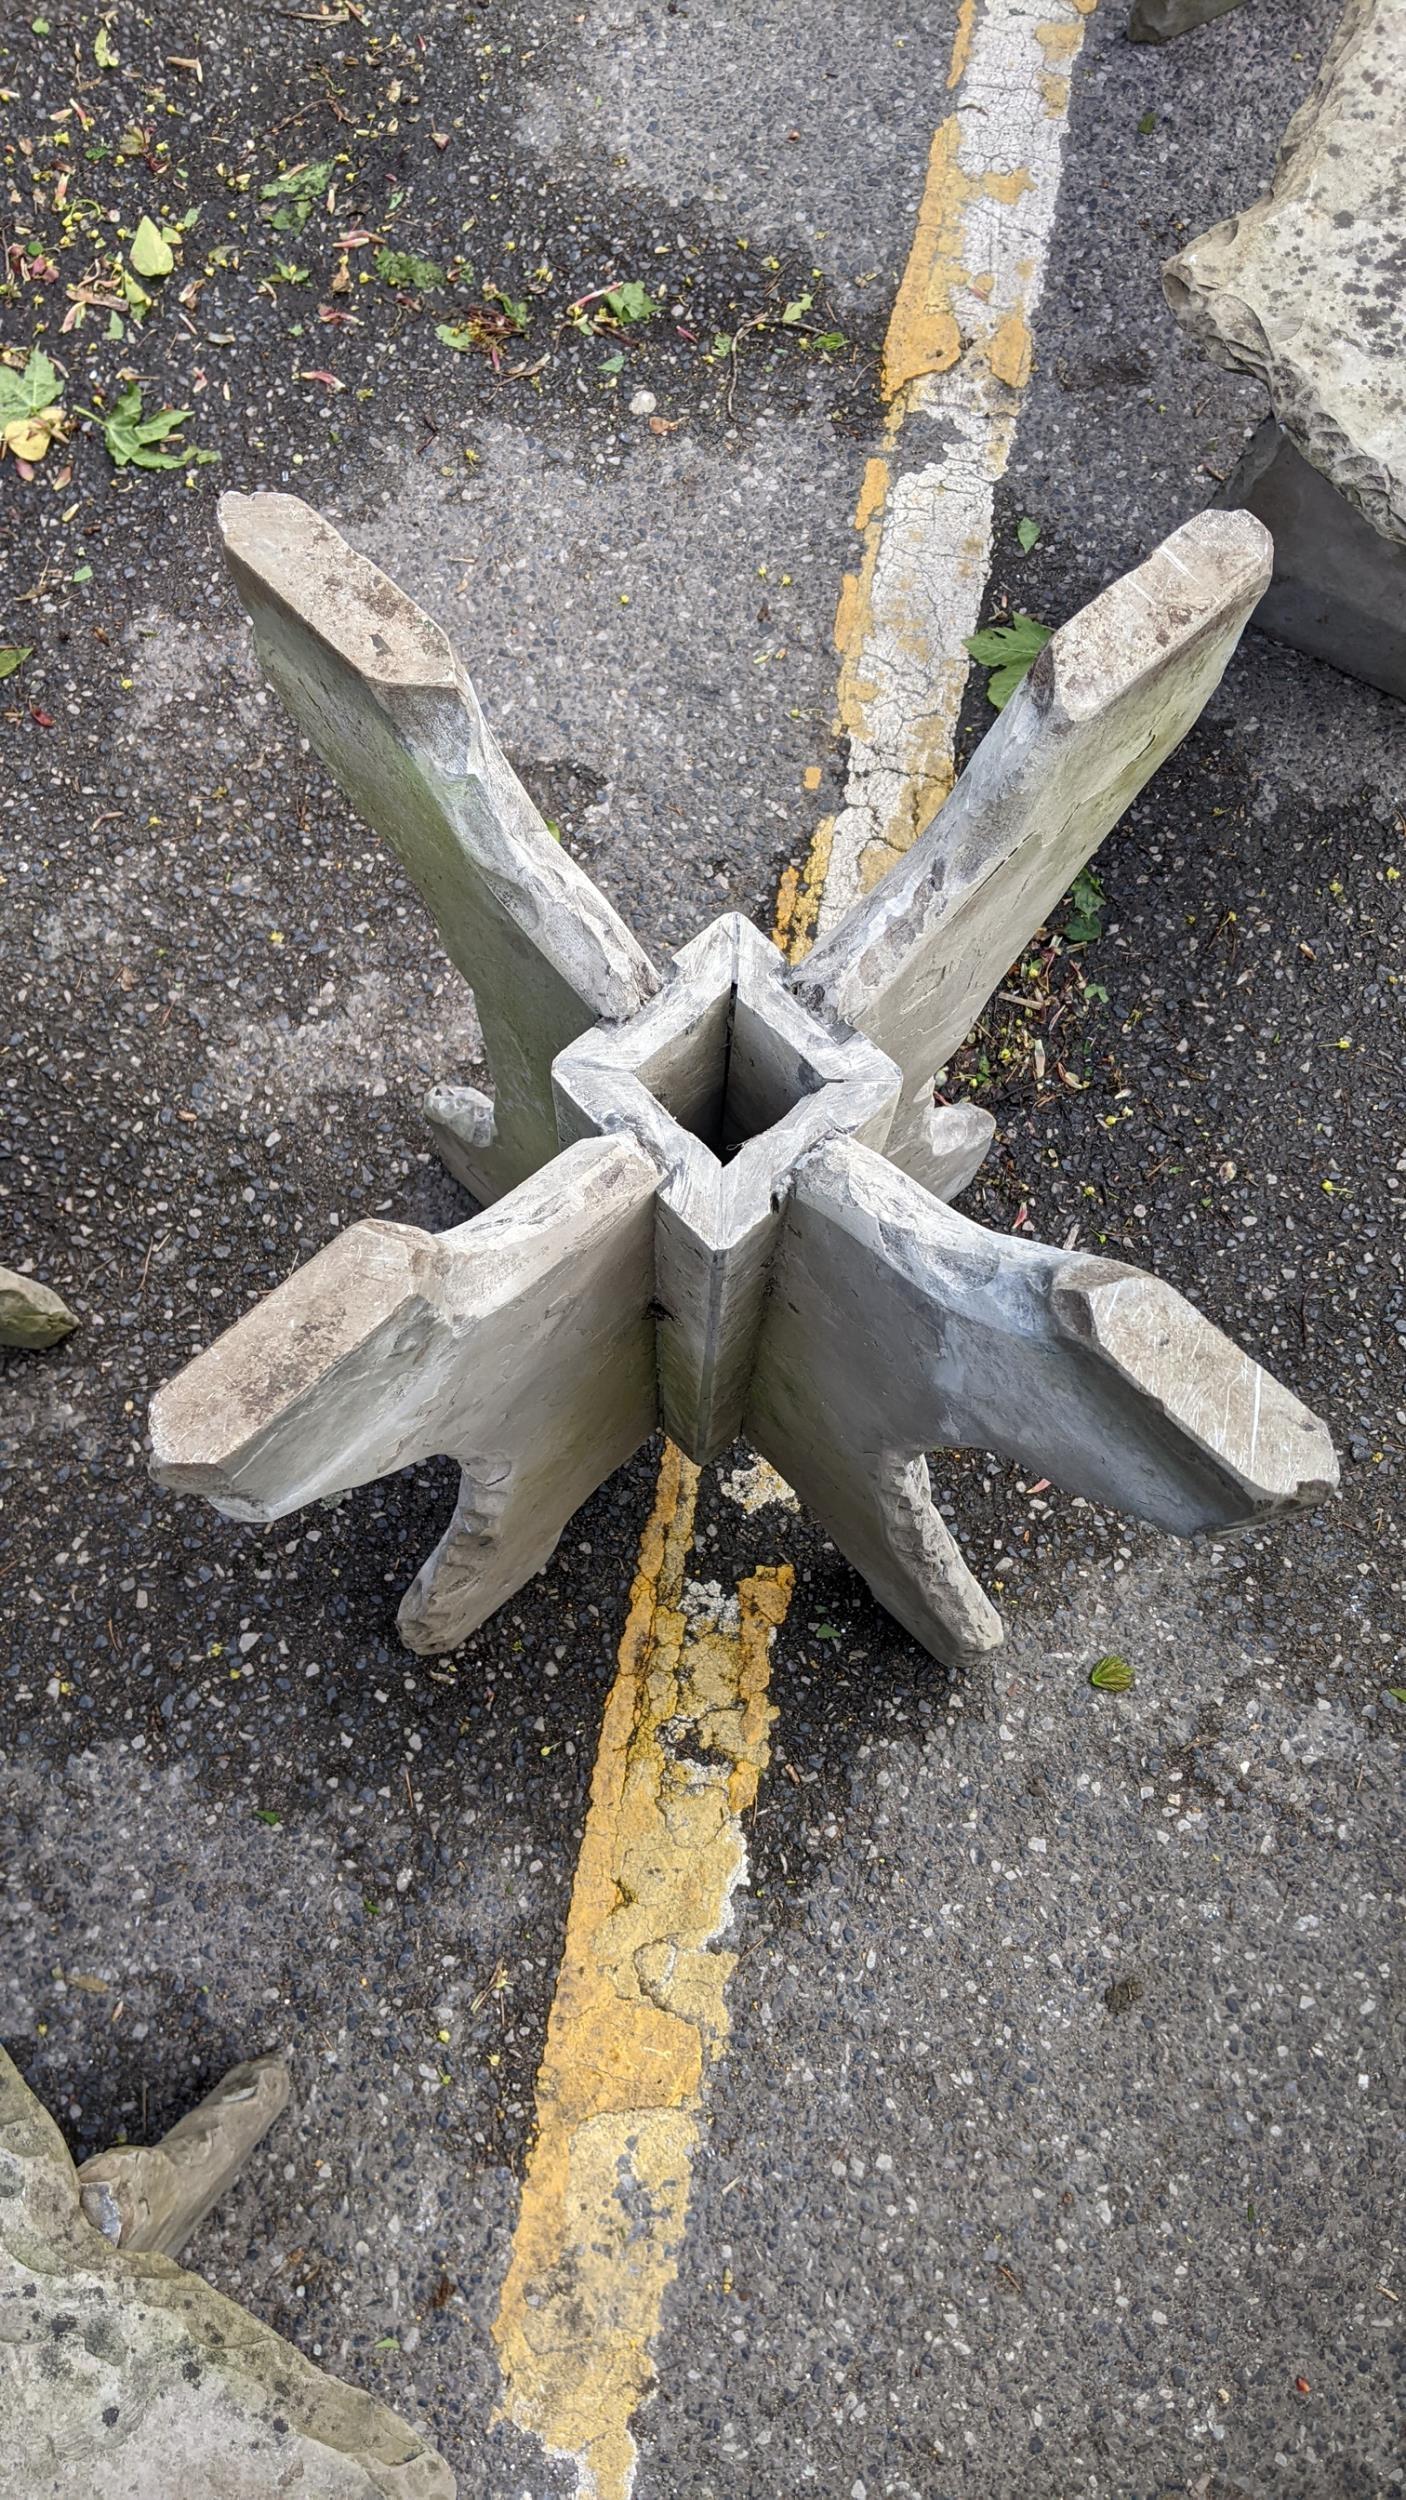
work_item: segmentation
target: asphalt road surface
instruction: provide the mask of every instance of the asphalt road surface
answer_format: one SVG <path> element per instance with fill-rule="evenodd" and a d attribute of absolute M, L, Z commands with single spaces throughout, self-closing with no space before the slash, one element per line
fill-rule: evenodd
<path fill-rule="evenodd" d="M 859 478 L 882 429 L 876 366 L 943 100 L 956 8 L 916 0 L 445 5 L 115 13 L 115 67 L 94 58 L 98 15 L 60 1 L 6 25 L 11 341 L 58 357 L 72 406 L 139 382 L 220 465 L 117 469 L 92 426 L 0 485 L 5 642 L 33 653 L 0 689 L 8 797 L 3 838 L 4 1254 L 62 1289 L 84 1324 L 56 1353 L 4 1361 L 4 2039 L 78 2153 L 168 2125 L 230 2062 L 270 2046 L 292 2052 L 296 2104 L 189 2258 L 302 2347 L 420 2420 L 483 2500 L 574 2491 L 575 2471 L 500 2420 L 492 2338 L 597 1734 L 655 1467 L 647 1452 L 586 1506 L 545 1575 L 444 1667 L 398 1648 L 393 1607 L 446 1517 L 452 1470 L 430 1467 L 261 1532 L 150 1488 L 142 1442 L 151 1390 L 337 1228 L 370 1212 L 441 1226 L 469 1209 L 428 1156 L 416 1105 L 427 1081 L 472 1070 L 476 1028 L 411 889 L 336 796 L 262 685 L 215 547 L 216 490 L 285 486 L 322 507 L 446 624 L 538 805 L 654 951 L 732 907 L 769 926 L 777 879 L 838 793 L 832 625 Z M 639 2500 L 816 2493 L 882 2500 L 1381 2500 L 1400 2490 L 1402 2053 L 1400 1978 L 1403 1541 L 1402 713 L 1384 696 L 1250 636 L 1208 714 L 1099 855 L 1104 921 L 1062 1025 L 1068 1084 L 1036 1077 L 1020 1010 L 1001 1010 L 963 1063 L 1000 1136 L 968 1212 L 1156 1265 L 1332 1421 L 1344 1490 L 1321 1518 L 1227 1544 L 1183 1548 L 975 1458 L 942 1463 L 957 1529 L 1011 1629 L 988 1677 L 935 1670 L 803 1519 L 702 1494 L 699 1575 L 790 1560 L 799 1582 L 772 1668 L 778 1715 L 736 1910 L 732 2044 L 713 2081 L 683 2258 L 657 2344 L 658 2390 L 637 2418 Z M 1255 1 L 1164 52 L 1128 46 L 1111 5 L 1089 23 L 1025 411 L 997 507 L 990 597 L 1057 622 L 1213 494 L 1261 402 L 1183 345 L 1160 300 L 1158 262 L 1253 193 L 1328 38 L 1332 8 Z M 58 328 L 112 221 L 199 210 L 140 330 L 108 306 Z M 333 212 L 264 189 L 308 157 L 333 163 Z M 601 324 L 581 299 L 632 286 L 655 308 Z M 1136 1664 L 1129 1696 L 1089 1688 L 1105 1652 Z M 373 273 L 392 247 L 438 273 Z"/>

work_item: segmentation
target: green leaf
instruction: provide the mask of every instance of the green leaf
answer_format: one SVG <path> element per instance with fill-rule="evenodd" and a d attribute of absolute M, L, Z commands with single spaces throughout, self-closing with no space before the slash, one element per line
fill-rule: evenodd
<path fill-rule="evenodd" d="M 41 351 L 33 350 L 21 372 L 0 361 L 0 455 L 7 449 L 18 459 L 36 463 L 44 458 L 53 439 L 64 430 L 66 421 L 60 403 L 63 386 L 55 367 Z"/>
<path fill-rule="evenodd" d="M 448 323 L 437 323 L 435 335 L 439 341 L 456 352 L 468 352 L 477 343 L 470 329 L 465 325 L 456 325 Z"/>
<path fill-rule="evenodd" d="M 718 332 L 713 337 L 711 352 L 714 357 L 722 358 L 730 355 L 734 343 L 732 334 Z"/>
<path fill-rule="evenodd" d="M 515 330 L 524 335 L 529 330 L 531 319 L 531 309 L 525 299 L 514 299 L 496 285 L 486 283 L 483 290 L 485 302 L 496 302 Z"/>
<path fill-rule="evenodd" d="M 268 1809 L 254 1809 L 254 1818 L 267 1826 L 275 1828 L 280 1826 L 282 1819 L 278 1813 Z"/>
<path fill-rule="evenodd" d="M 1071 889 L 1072 911 L 1063 931 L 1066 940 L 1076 944 L 1093 942 L 1102 936 L 1102 921 L 1100 916 L 1107 900 L 1106 892 L 1097 874 L 1087 866 L 1075 877 Z"/>
<path fill-rule="evenodd" d="M 174 253 L 150 217 L 145 215 L 139 220 L 132 242 L 129 255 L 132 266 L 141 278 L 157 278 L 169 275 L 174 266 Z"/>
<path fill-rule="evenodd" d="M 1157 116 L 1154 110 L 1148 108 L 1140 117 L 1136 126 L 1138 134 L 1144 136 L 1151 135 L 1156 127 Z"/>
<path fill-rule="evenodd" d="M 1030 553 L 1041 538 L 1041 524 L 1028 516 L 1024 516 L 1018 522 L 1016 532 L 1018 542 L 1023 551 Z"/>
<path fill-rule="evenodd" d="M 115 311 L 110 313 L 105 338 L 109 341 L 119 342 L 125 340 L 127 333 L 127 325 Z"/>
<path fill-rule="evenodd" d="M 1387 1687 L 1386 1691 L 1389 1698 L 1401 1705 L 1406 1707 L 1406 1687 Z M 0 668 L 0 674 L 9 673 Z M 4 654 L 0 652 L 0 660 L 4 659 Z"/>
<path fill-rule="evenodd" d="M 387 2335 L 375 2340 L 371 2348 L 374 2351 L 391 2349 L 400 2350 L 400 2339 L 393 2335 Z"/>
<path fill-rule="evenodd" d="M 602 299 L 603 307 L 615 320 L 626 323 L 641 323 L 652 317 L 658 307 L 642 283 L 637 281 L 628 281 L 606 291 Z"/>
<path fill-rule="evenodd" d="M 616 349 L 602 361 L 597 369 L 602 375 L 618 375 L 625 365 L 625 357 L 623 351 Z"/>
<path fill-rule="evenodd" d="M 314 162 L 304 162 L 290 169 L 261 187 L 260 198 L 267 199 L 317 197 L 329 187 L 334 167 L 334 159 Z"/>
<path fill-rule="evenodd" d="M 835 353 L 843 350 L 848 344 L 845 334 L 835 331 L 827 331 L 815 335 L 812 342 L 815 348 L 825 353 Z"/>
<path fill-rule="evenodd" d="M 1133 1689 L 1136 1681 L 1135 1672 L 1131 1665 L 1119 1655 L 1111 1654 L 1099 1660 L 1090 1673 L 1089 1682 L 1096 1690 L 1123 1693 Z"/>
<path fill-rule="evenodd" d="M 62 399 L 62 383 L 55 367 L 41 351 L 34 349 L 21 372 L 6 364 L 0 364 L 0 428 L 20 419 L 28 419 Z"/>
<path fill-rule="evenodd" d="M 33 646 L 0 646 L 0 681 L 12 675 L 32 656 Z"/>
<path fill-rule="evenodd" d="M 116 68 L 120 61 L 108 25 L 99 25 L 94 42 L 94 55 L 98 66 L 102 68 Z"/>
<path fill-rule="evenodd" d="M 787 326 L 796 326 L 813 304 L 813 294 L 806 292 L 786 304 L 783 309 L 781 316 L 782 323 Z"/>
<path fill-rule="evenodd" d="M 86 407 L 79 410 L 101 428 L 105 447 L 117 468 L 132 465 L 147 469 L 181 469 L 189 464 L 204 465 L 218 459 L 218 453 L 187 446 L 178 452 L 155 448 L 179 433 L 192 414 L 190 410 L 165 409 L 148 418 L 143 416 L 140 386 L 132 384 L 120 394 L 106 416 Z"/>
<path fill-rule="evenodd" d="M 445 273 L 439 265 L 410 252 L 404 252 L 383 247 L 375 254 L 374 265 L 376 273 L 386 284 L 398 289 L 421 292 L 434 290 L 443 286 Z"/>
<path fill-rule="evenodd" d="M 75 584 L 80 584 L 91 580 L 93 576 L 93 567 L 89 564 L 81 564 L 73 570 L 69 577 L 71 582 Z"/>
<path fill-rule="evenodd" d="M 986 692 L 994 709 L 1001 710 L 1051 637 L 1052 629 L 1022 612 L 1017 612 L 1009 624 L 990 626 L 965 639 L 965 647 L 975 660 L 990 671 Z"/>
<path fill-rule="evenodd" d="M 296 166 L 260 188 L 260 201 L 274 204 L 268 221 L 276 231 L 299 234 L 330 185 L 335 168 L 335 160 L 321 160 Z"/>

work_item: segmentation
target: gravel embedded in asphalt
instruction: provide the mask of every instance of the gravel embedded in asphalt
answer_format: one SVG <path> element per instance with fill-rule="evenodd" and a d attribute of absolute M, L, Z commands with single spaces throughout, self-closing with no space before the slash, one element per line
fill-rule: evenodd
<path fill-rule="evenodd" d="M 575 2483 L 500 2424 L 491 2335 L 598 1726 L 653 1475 L 648 1452 L 586 1506 L 549 1571 L 451 1661 L 415 1661 L 394 1643 L 394 1603 L 445 1520 L 452 1471 L 434 1466 L 265 1530 L 237 1528 L 146 1483 L 142 1419 L 152 1387 L 339 1226 L 371 1212 L 441 1226 L 468 1211 L 424 1149 L 423 1085 L 472 1070 L 476 1027 L 408 886 L 344 808 L 262 687 L 214 546 L 216 489 L 284 486 L 321 505 L 445 621 L 539 806 L 656 951 L 734 907 L 767 924 L 777 874 L 837 792 L 831 622 L 863 460 L 880 439 L 875 364 L 939 113 L 955 9 L 747 11 L 502 5 L 349 14 L 118 13 L 116 70 L 96 67 L 91 11 L 8 30 L 10 239 L 31 234 L 5 334 L 46 348 L 85 405 L 131 370 L 219 467 L 115 471 L 92 428 L 1 488 L 6 642 L 34 652 L 4 683 L 6 1261 L 34 1267 L 83 1317 L 63 1348 L 4 1359 L 7 1875 L 3 2036 L 77 2152 L 169 2125 L 235 2058 L 286 2045 L 297 2103 L 189 2253 L 219 2288 L 426 2425 L 473 2490 L 513 2500 Z M 952 1069 L 996 1110 L 1000 1143 L 967 1211 L 1154 1265 L 1331 1419 L 1344 1491 L 1322 1519 L 1208 1547 L 1179 1547 L 972 1456 L 934 1462 L 967 1554 L 1008 1615 L 1010 1644 L 986 1679 L 934 1671 L 804 1520 L 704 1497 L 697 1576 L 790 1558 L 799 1589 L 774 1660 L 775 1758 L 753 1821 L 733 2019 L 642 2440 L 641 2494 L 1197 2495 L 1375 2499 L 1401 2488 L 1399 2251 L 1402 1529 L 1401 713 L 1386 699 L 1250 635 L 1206 718 L 1100 853 L 1101 938 L 1028 978 Z M 1182 343 L 1160 300 L 1159 259 L 1252 194 L 1328 37 L 1331 9 L 1240 9 L 1164 52 L 1126 45 L 1115 13 L 1090 20 L 1031 385 L 997 518 L 990 598 L 1057 621 L 1213 493 L 1261 402 Z M 201 210 L 143 328 L 109 341 L 107 311 L 58 328 L 110 225 Z M 303 159 L 346 160 L 299 232 L 268 227 L 261 187 Z M 570 304 L 634 281 L 662 310 L 613 330 L 572 323 Z M 421 294 L 366 273 L 385 247 L 473 273 Z M 1136 1668 L 1126 1697 L 1088 1688 L 1106 1651 Z"/>

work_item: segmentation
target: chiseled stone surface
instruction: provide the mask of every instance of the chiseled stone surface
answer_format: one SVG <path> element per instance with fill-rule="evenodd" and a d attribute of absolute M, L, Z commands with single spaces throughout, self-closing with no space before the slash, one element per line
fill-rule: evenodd
<path fill-rule="evenodd" d="M 200 1492 L 229 1517 L 264 1521 L 436 1454 L 459 1459 L 462 1485 L 453 1520 L 401 1603 L 398 1626 L 409 1647 L 427 1653 L 454 1648 L 547 1562 L 571 1513 L 654 1429 L 657 1416 L 652 1318 L 655 1165 L 626 1137 L 579 1142 L 478 1218 L 438 1236 L 375 1219 L 351 1226 L 163 1387 L 151 1405 L 152 1473 L 175 1490 Z"/>
<path fill-rule="evenodd" d="M 0 1266 L 0 1346 L 21 1349 L 44 1349 L 64 1339 L 80 1322 L 58 1294 L 34 1278 Z"/>
<path fill-rule="evenodd" d="M 1406 544 L 1406 12 L 1397 0 L 1350 0 L 1313 91 L 1289 125 L 1270 191 L 1242 212 L 1203 234 L 1165 265 L 1163 285 L 1178 321 L 1216 361 L 1255 374 L 1269 391 L 1274 417 L 1302 454 L 1386 537 Z"/>
<path fill-rule="evenodd" d="M 1129 1266 L 987 1231 L 936 1200 L 883 1157 L 849 1139 L 818 1149 L 799 1173 L 788 1209 L 748 1413 L 748 1433 L 901 1622 L 937 1656 L 965 1665 L 1001 1641 L 1000 1619 L 968 1571 L 932 1502 L 925 1453 L 945 1446 L 986 1448 L 1085 1496 L 1184 1537 L 1245 1525 L 1323 1499 L 1337 1484 L 1338 1468 L 1326 1427 L 1169 1286 Z"/>
<path fill-rule="evenodd" d="M 895 869 L 797 968 L 792 980 L 806 1003 L 859 1029 L 900 1065 L 905 1086 L 886 1151 L 917 1179 L 928 1179 L 934 1072 L 965 1036 L 1009 965 L 1146 782 L 1191 728 L 1221 677 L 1250 614 L 1270 580 L 1271 546 L 1265 529 L 1248 513 L 1207 512 L 1188 522 L 1057 631 L 972 758 L 934 823 Z"/>
<path fill-rule="evenodd" d="M 387 842 L 422 895 L 450 959 L 472 987 L 494 1084 L 493 1100 L 461 1088 L 456 1174 L 485 1203 L 533 1172 L 556 1148 L 549 1069 L 555 1052 L 589 1025 L 630 1015 L 658 986 L 657 975 L 633 935 L 587 876 L 553 838 L 484 722 L 474 690 L 441 629 L 319 515 L 293 495 L 223 495 L 218 510 L 230 572 L 250 617 L 261 662 L 283 701 L 361 815 Z"/>
<path fill-rule="evenodd" d="M 456 2481 L 448 2466 L 411 2428 L 374 2399 L 330 2377 L 265 2326 L 163 2255 L 119 2249 L 83 2217 L 76 2172 L 58 2129 L 0 2049 L 0 2500 L 322 2500 L 454 2500 Z"/>

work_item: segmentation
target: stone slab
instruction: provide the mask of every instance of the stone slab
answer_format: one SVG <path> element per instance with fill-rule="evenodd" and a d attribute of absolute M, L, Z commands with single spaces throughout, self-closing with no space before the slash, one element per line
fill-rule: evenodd
<path fill-rule="evenodd" d="M 1257 431 L 1219 500 L 1252 511 L 1273 534 L 1274 578 L 1253 616 L 1256 628 L 1406 702 L 1406 547 L 1377 533 L 1359 511 L 1302 457 L 1271 417 Z"/>
<path fill-rule="evenodd" d="M 0 2500 L 285 2500 L 455 2500 L 455 2476 L 418 2433 L 377 2401 L 324 2373 L 279 2336 L 164 2255 L 119 2248 L 84 2218 L 75 2169 L 57 2127 L 0 2051 Z"/>
<path fill-rule="evenodd" d="M 1192 726 L 1225 670 L 1241 631 L 1271 578 L 1269 536 L 1249 513 L 1207 512 L 1187 523 L 1056 632 L 983 741 L 930 828 L 902 861 L 794 971 L 792 984 L 808 1005 L 868 1035 L 903 1071 L 903 1095 L 886 1148 L 891 1160 L 920 1180 L 930 1168 L 934 1072 L 962 1040 L 1007 968 L 1138 792 Z"/>
<path fill-rule="evenodd" d="M 118 2246 L 175 2256 L 224 2194 L 287 2103 L 291 2082 L 283 2059 L 269 2055 L 236 2066 L 154 2146 L 122 2145 L 86 2160 L 78 2172 L 84 2216 Z"/>
<path fill-rule="evenodd" d="M 987 1449 L 1073 1492 L 1182 1536 L 1224 1531 L 1319 1503 L 1337 1486 L 1337 1462 L 1324 1424 L 1167 1285 L 1129 1266 L 986 1231 L 941 1203 L 864 1145 L 845 1139 L 816 1150 L 797 1176 L 783 1225 L 747 1418 L 749 1437 L 819 1519 L 887 1608 L 938 1658 L 964 1665 L 1000 1642 L 1000 1620 L 968 1571 L 932 1502 L 925 1453 L 943 1447 Z"/>
<path fill-rule="evenodd" d="M 476 1219 L 437 1236 L 391 1222 L 360 1222 L 307 1263 L 159 1391 L 150 1411 L 153 1475 L 171 1489 L 200 1493 L 230 1518 L 265 1521 L 436 1454 L 457 1458 L 463 1472 L 452 1524 L 400 1605 L 400 1636 L 423 1654 L 454 1648 L 546 1563 L 572 1513 L 654 1430 L 657 1418 L 653 1319 L 655 1166 L 629 1138 L 580 1142 Z"/>
<path fill-rule="evenodd" d="M 298 498 L 269 493 L 222 496 L 219 511 L 229 569 L 251 621 L 261 663 L 286 706 L 350 801 L 393 851 L 425 900 L 449 958 L 472 987 L 495 1089 L 493 1100 L 462 1088 L 450 1157 L 457 1177 L 485 1204 L 536 1170 L 556 1149 L 549 1067 L 557 1050 L 591 1024 L 629 1015 L 656 990 L 658 977 L 628 928 L 550 833 L 483 721 L 476 695 L 443 633 L 403 592 Z"/>
<path fill-rule="evenodd" d="M 1269 193 L 1202 235 L 1164 265 L 1164 287 L 1178 321 L 1218 363 L 1253 374 L 1269 392 L 1273 415 L 1299 451 L 1384 537 L 1406 543 L 1406 12 L 1397 0 L 1349 0 L 1314 89 L 1288 126 Z"/>
<path fill-rule="evenodd" d="M 58 1294 L 34 1278 L 0 1266 L 0 1347 L 41 1350 L 59 1342 L 80 1324 L 77 1318 Z"/>

